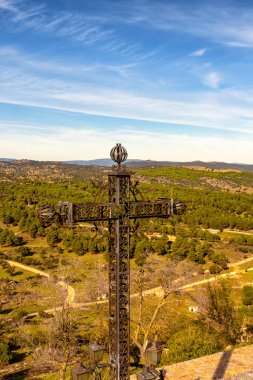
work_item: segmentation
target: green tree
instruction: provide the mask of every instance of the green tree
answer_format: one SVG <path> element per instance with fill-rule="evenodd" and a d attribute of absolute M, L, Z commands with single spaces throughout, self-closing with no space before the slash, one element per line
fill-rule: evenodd
<path fill-rule="evenodd" d="M 0 245 L 7 246 L 18 246 L 23 244 L 23 238 L 21 237 L 16 236 L 13 232 L 7 228 L 8 229 L 0 229 Z"/>
<path fill-rule="evenodd" d="M 47 241 L 50 247 L 54 247 L 55 245 L 61 241 L 60 234 L 59 235 L 59 230 L 55 227 L 51 227 L 48 232 L 47 235 Z"/>
<path fill-rule="evenodd" d="M 245 285 L 242 290 L 242 300 L 243 304 L 247 306 L 252 305 L 253 301 L 253 287 L 249 285 Z"/>
<path fill-rule="evenodd" d="M 215 265 L 212 267 L 215 267 L 215 269 L 218 265 L 220 269 L 221 270 L 219 271 L 228 269 L 228 264 L 227 266 L 228 260 L 226 256 L 223 252 L 217 253 L 216 253 L 211 250 L 209 254 L 208 255 L 209 257 Z"/>
<path fill-rule="evenodd" d="M 240 341 L 240 329 L 242 322 L 237 310 L 234 299 L 234 295 L 231 282 L 223 279 L 224 280 L 218 280 L 213 283 L 207 283 L 204 289 L 197 298 L 200 314 L 209 327 L 210 325 L 226 339 L 228 344 L 233 344 L 238 341 Z"/>
<path fill-rule="evenodd" d="M 178 236 L 174 242 L 173 242 L 171 247 L 172 253 L 172 257 L 176 259 L 182 260 L 186 258 L 188 253 L 189 253 L 188 239 L 184 238 L 185 237 Z"/>
<path fill-rule="evenodd" d="M 30 226 L 28 231 L 31 237 L 34 238 L 37 236 L 38 231 L 38 227 L 36 223 L 32 223 Z"/>
<path fill-rule="evenodd" d="M 150 245 L 148 239 L 143 239 L 139 241 L 138 240 L 135 247 L 135 251 L 134 255 L 136 264 L 139 266 L 143 266 L 145 263 L 147 258 L 150 251 Z"/>
<path fill-rule="evenodd" d="M 164 266 L 156 273 L 158 283 L 161 287 L 161 294 L 154 299 L 154 304 L 150 307 L 146 307 L 148 301 L 145 296 L 145 288 L 150 282 L 153 274 L 149 271 L 149 267 L 147 263 L 141 267 L 138 274 L 135 279 L 139 294 L 137 302 L 137 309 L 133 317 L 134 329 L 132 329 L 132 340 L 134 344 L 139 349 L 142 360 L 145 360 L 145 353 L 151 339 L 157 333 L 156 326 L 155 326 L 160 319 L 164 320 L 164 316 L 161 318 L 161 312 L 164 308 L 170 302 L 171 296 L 175 294 L 179 295 L 181 286 L 189 281 L 192 276 L 193 270 L 193 266 L 191 263 L 183 262 L 179 262 L 168 260 Z"/>
<path fill-rule="evenodd" d="M 12 357 L 11 353 L 10 352 L 9 347 L 6 343 L 0 342 L 0 368 L 6 366 L 10 361 Z"/>
<path fill-rule="evenodd" d="M 21 256 L 25 257 L 28 256 L 32 256 L 34 253 L 30 247 L 24 246 L 22 246 L 18 248 L 17 251 L 17 252 L 21 254 Z"/>
<path fill-rule="evenodd" d="M 218 335 L 212 331 L 208 331 L 205 326 L 197 325 L 191 325 L 184 329 L 180 329 L 177 333 L 172 335 L 170 339 L 167 342 L 167 348 L 163 355 L 162 361 L 162 365 L 166 365 L 193 359 L 199 357 L 212 354 L 224 348 L 224 344 Z"/>
<path fill-rule="evenodd" d="M 76 235 L 73 239 L 72 242 L 71 247 L 72 245 L 72 250 L 79 255 L 82 255 L 88 252 L 89 243 L 88 242 L 84 237 Z"/>
<path fill-rule="evenodd" d="M 46 236 L 46 229 L 44 227 L 40 226 L 38 229 L 37 234 L 37 236 L 42 237 Z"/>
<path fill-rule="evenodd" d="M 221 272 L 221 269 L 219 265 L 215 264 L 214 264 L 210 266 L 209 270 L 210 274 L 217 274 Z"/>
<path fill-rule="evenodd" d="M 26 216 L 25 216 L 21 217 L 21 218 L 19 222 L 19 229 L 22 230 L 26 225 Z"/>
<path fill-rule="evenodd" d="M 94 253 L 95 253 L 95 254 L 99 252 L 96 240 L 94 239 L 90 239 L 88 244 L 88 248 L 89 252 Z"/>
<path fill-rule="evenodd" d="M 3 219 L 3 223 L 9 225 L 7 224 L 12 224 L 14 222 L 14 218 L 11 216 L 13 215 L 7 214 L 5 215 L 4 215 Z"/>
<path fill-rule="evenodd" d="M 155 252 L 160 255 L 164 255 L 168 253 L 169 251 L 169 245 L 167 237 L 163 236 L 161 238 L 155 239 L 154 240 L 154 244 L 153 242 L 152 247 L 154 251 Z"/>

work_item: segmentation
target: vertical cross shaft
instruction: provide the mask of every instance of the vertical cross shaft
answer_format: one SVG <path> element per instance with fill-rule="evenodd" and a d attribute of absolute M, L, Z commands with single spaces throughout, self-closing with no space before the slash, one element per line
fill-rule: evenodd
<path fill-rule="evenodd" d="M 112 364 L 110 370 L 110 380 L 129 380 L 129 287 L 129 217 L 126 212 L 115 220 L 109 220 L 109 333 L 110 359 Z M 118 172 L 109 175 L 109 202 L 113 202 L 117 205 L 124 205 L 129 202 L 130 186 L 130 173 Z"/>
<path fill-rule="evenodd" d="M 109 256 L 109 338 L 110 364 L 110 380 L 129 380 L 130 334 L 130 265 L 129 261 L 130 229 L 129 219 L 157 217 L 162 217 L 166 218 L 175 214 L 182 214 L 185 210 L 184 202 L 169 200 L 165 197 L 152 202 L 148 201 L 140 201 L 130 202 L 130 173 L 124 172 L 124 166 L 120 164 L 127 159 L 127 151 L 119 144 L 117 144 L 111 151 L 110 155 L 113 161 L 117 163 L 118 167 L 113 167 L 116 171 L 108 175 L 109 185 L 109 203 L 98 204 L 94 203 L 73 204 L 69 202 L 59 202 L 59 214 L 61 222 L 71 226 L 76 222 L 93 221 L 108 221 L 109 228 L 109 242 L 108 246 Z M 50 223 L 55 218 L 56 214 L 52 206 L 45 205 L 41 209 L 39 215 L 42 220 Z"/>

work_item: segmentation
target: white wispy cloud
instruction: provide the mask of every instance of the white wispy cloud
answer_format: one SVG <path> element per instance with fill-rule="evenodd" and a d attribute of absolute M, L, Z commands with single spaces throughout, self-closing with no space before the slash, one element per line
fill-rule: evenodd
<path fill-rule="evenodd" d="M 100 62 L 85 63 L 84 61 L 80 63 L 73 63 L 75 62 L 68 63 L 62 59 L 57 59 L 47 58 L 40 53 L 34 53 L 30 54 L 23 51 L 12 46 L 0 46 L 0 61 L 1 59 L 0 68 L 2 65 L 2 78 L 4 73 L 9 76 L 17 74 L 26 77 L 27 72 L 31 73 L 31 69 L 33 74 L 43 73 L 44 78 L 46 82 L 47 75 L 61 75 L 63 81 L 64 76 L 67 81 L 74 80 L 75 78 L 89 79 L 92 73 L 93 77 L 93 80 L 101 80 L 101 77 L 106 74 L 111 79 L 113 75 L 124 78 L 127 78 L 132 70 L 138 63 L 114 64 L 115 63 L 108 64 Z"/>
<path fill-rule="evenodd" d="M 14 0 L 0 0 L 0 9 L 12 12 L 15 12 L 16 9 L 15 6 L 16 1 Z"/>
<path fill-rule="evenodd" d="M 9 15 L 11 21 L 20 23 L 21 22 L 25 23 L 34 18 L 38 21 L 38 17 L 42 15 L 42 11 L 44 8 L 43 4 L 36 5 L 32 4 L 27 5 L 27 2 L 25 1 L 22 2 L 18 0 L 0 0 L 0 11 L 5 11 L 5 16 L 6 18 L 7 14 L 8 11 Z"/>
<path fill-rule="evenodd" d="M 234 131 L 239 131 L 243 133 L 252 133 L 253 118 L 252 103 L 238 104 L 238 95 L 220 90 L 214 94 L 206 94 L 182 93 L 178 99 L 171 95 L 164 98 L 138 94 L 125 90 L 119 90 L 110 86 L 110 90 L 96 83 L 91 84 L 87 83 L 85 87 L 77 81 L 68 82 L 58 79 L 47 79 L 34 75 L 6 68 L 0 71 L 1 90 L 0 101 L 15 104 L 19 104 L 91 114 L 151 121 L 189 125 Z M 208 85 L 212 87 L 217 86 L 220 78 L 215 75 L 209 78 Z M 252 93 L 247 95 L 253 100 Z M 247 94 L 243 94 L 246 99 Z"/>
<path fill-rule="evenodd" d="M 13 104 L 20 104 L 67 111 L 136 119 L 158 122 L 179 124 L 237 131 L 244 133 L 252 133 L 253 117 L 252 105 L 253 101 L 253 94 L 250 90 L 228 89 L 219 89 L 223 77 L 217 71 L 211 70 L 204 74 L 206 68 L 197 73 L 206 86 L 217 91 L 213 93 L 192 91 L 151 95 L 142 91 L 137 91 L 134 82 L 134 87 L 121 86 L 121 82 L 117 82 L 119 77 L 125 82 L 134 66 L 126 64 L 119 65 L 113 64 L 68 64 L 56 60 L 44 58 L 37 54 L 30 55 L 12 47 L 5 46 L 0 49 L 0 80 L 1 84 L 0 101 Z"/>
<path fill-rule="evenodd" d="M 226 41 L 223 43 L 227 46 L 237 48 L 248 48 L 252 46 L 250 43 L 241 42 L 235 41 Z"/>
<path fill-rule="evenodd" d="M 212 71 L 205 75 L 203 79 L 203 83 L 209 87 L 214 89 L 218 89 L 222 81 L 220 74 L 214 71 Z"/>
<path fill-rule="evenodd" d="M 13 25 L 14 30 L 32 30 L 52 36 L 71 39 L 85 45 L 91 45 L 104 50 L 111 51 L 120 51 L 124 56 L 124 51 L 132 49 L 135 54 L 140 50 L 135 43 L 131 44 L 127 41 L 119 38 L 117 32 L 112 25 L 112 14 L 108 12 L 103 15 L 95 15 L 84 12 L 60 10 L 56 12 L 42 3 L 34 6 L 34 2 L 27 0 L 22 1 L 0 0 L 0 15 L 4 10 L 3 19 L 9 18 L 9 20 Z"/>
<path fill-rule="evenodd" d="M 197 57 L 199 57 L 204 56 L 207 51 L 207 50 L 206 48 L 202 48 L 202 49 L 197 50 L 191 53 L 190 56 Z"/>
<path fill-rule="evenodd" d="M 133 22 L 141 24 L 147 24 L 153 28 L 170 32 L 172 30 L 194 35 L 203 38 L 208 38 L 209 40 L 228 45 L 232 47 L 242 47 L 253 46 L 253 8 L 250 4 L 246 7 L 239 3 L 224 2 L 210 5 L 208 2 L 199 2 L 193 7 L 185 2 L 166 3 L 162 2 L 155 2 L 145 0 L 145 6 L 137 4 L 135 8 L 135 17 L 133 14 Z M 138 12 L 143 12 L 140 18 Z"/>
<path fill-rule="evenodd" d="M 9 13 L 10 22 L 17 28 L 26 28 L 61 37 L 65 37 L 89 45 L 95 45 L 110 51 L 119 51 L 123 54 L 135 54 L 143 48 L 136 41 L 130 44 L 128 38 L 119 37 L 119 25 L 127 27 L 134 25 L 141 27 L 158 29 L 168 33 L 175 31 L 193 35 L 233 47 L 239 48 L 253 46 L 253 7 L 244 7 L 239 4 L 226 3 L 210 5 L 206 2 L 198 2 L 195 7 L 188 6 L 186 2 L 166 2 L 145 0 L 131 4 L 127 2 L 125 6 L 114 3 L 109 7 L 100 6 L 100 12 L 96 14 L 73 11 L 60 10 L 56 13 L 43 3 L 35 4 L 31 1 L 0 0 L 0 12 Z M 194 51 L 191 56 L 203 56 L 206 52 L 205 48 Z"/>

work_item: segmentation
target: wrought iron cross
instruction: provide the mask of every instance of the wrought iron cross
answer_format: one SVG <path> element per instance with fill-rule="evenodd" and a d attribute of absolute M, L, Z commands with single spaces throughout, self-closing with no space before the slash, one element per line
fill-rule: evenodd
<path fill-rule="evenodd" d="M 113 167 L 113 172 L 108 175 L 109 189 L 109 203 L 89 203 L 75 204 L 68 202 L 59 202 L 59 213 L 61 222 L 70 226 L 77 222 L 81 222 L 88 221 L 92 222 L 99 221 L 108 221 L 109 239 L 109 335 L 110 373 L 110 380 L 129 380 L 129 360 L 130 313 L 129 309 L 130 303 L 130 287 L 129 283 L 130 279 L 129 251 L 130 241 L 130 219 L 158 217 L 159 218 L 167 218 L 175 214 L 182 214 L 185 210 L 185 203 L 164 198 L 153 201 L 130 201 L 130 179 L 131 175 L 122 164 L 127 158 L 127 152 L 121 144 L 117 144 L 111 151 L 110 156 L 118 164 Z M 40 215 L 41 219 L 47 220 L 55 216 L 46 205 L 41 211 Z"/>

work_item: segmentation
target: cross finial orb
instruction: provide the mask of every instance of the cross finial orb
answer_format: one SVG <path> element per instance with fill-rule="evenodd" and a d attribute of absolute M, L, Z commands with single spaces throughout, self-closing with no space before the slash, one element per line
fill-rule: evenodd
<path fill-rule="evenodd" d="M 117 143 L 115 147 L 111 149 L 110 155 L 111 159 L 119 165 L 127 159 L 128 155 L 128 154 L 125 148 L 119 143 Z"/>

